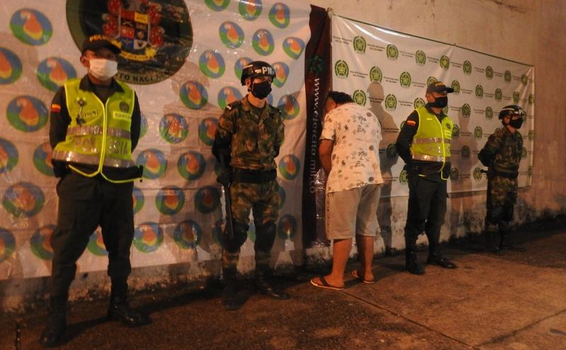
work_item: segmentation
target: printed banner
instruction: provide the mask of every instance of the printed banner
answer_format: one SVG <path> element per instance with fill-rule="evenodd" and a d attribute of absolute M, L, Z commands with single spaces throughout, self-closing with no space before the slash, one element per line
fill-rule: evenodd
<path fill-rule="evenodd" d="M 65 0 L 44 1 L 23 0 L 1 2 L 0 66 L 0 137 L 0 278 L 49 276 L 53 254 L 51 238 L 56 225 L 57 211 L 56 182 L 50 160 L 48 107 L 56 90 L 70 78 L 81 77 L 87 72 L 79 60 L 82 41 L 93 33 L 106 35 L 122 48 L 118 78 L 136 89 L 143 115 L 141 139 L 134 153 L 134 159 L 145 168 L 143 182 L 136 182 L 134 190 L 135 234 L 132 249 L 133 267 L 203 261 L 220 258 L 221 248 L 218 238 L 223 224 L 221 189 L 216 180 L 218 166 L 210 151 L 219 117 L 226 105 L 243 97 L 247 92 L 240 82 L 242 67 L 255 59 L 271 63 L 277 72 L 268 102 L 281 108 L 285 122 L 285 141 L 277 159 L 281 204 L 274 253 L 302 249 L 301 197 L 305 134 L 306 106 L 304 84 L 304 49 L 310 38 L 309 22 L 310 6 L 303 1 L 243 0 Z M 87 249 L 78 262 L 80 272 L 107 270 L 107 255 L 101 234 L 98 230 L 91 235 Z M 252 220 L 248 240 L 242 248 L 242 256 L 252 255 L 255 232 Z"/>
<path fill-rule="evenodd" d="M 460 192 L 486 190 L 487 182 L 477 155 L 495 129 L 502 126 L 497 116 L 502 107 L 516 103 L 527 111 L 527 119 L 520 131 L 524 139 L 523 160 L 520 167 L 519 186 L 531 186 L 534 140 L 534 67 L 502 59 L 450 45 L 408 35 L 336 16 L 332 16 L 333 89 L 351 94 L 356 103 L 368 107 L 377 115 L 382 125 L 383 139 L 380 148 L 382 173 L 385 181 L 382 196 L 408 196 L 407 178 L 403 169 L 404 163 L 397 155 L 394 144 L 402 124 L 414 109 L 426 103 L 425 95 L 426 87 L 429 83 L 439 80 L 455 89 L 455 93 L 449 95 L 449 106 L 444 110 L 454 122 L 454 135 L 452 143 L 452 169 L 449 184 L 449 192 Z"/>

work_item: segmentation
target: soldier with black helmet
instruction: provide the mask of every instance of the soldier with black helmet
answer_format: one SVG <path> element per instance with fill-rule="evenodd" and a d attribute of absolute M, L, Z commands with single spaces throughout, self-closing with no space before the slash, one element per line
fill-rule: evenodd
<path fill-rule="evenodd" d="M 239 309 L 243 304 L 242 298 L 238 295 L 237 270 L 240 248 L 247 239 L 249 216 L 252 209 L 256 231 L 255 250 L 256 269 L 255 274 L 256 289 L 262 293 L 276 299 L 289 299 L 289 294 L 272 286 L 268 281 L 270 253 L 276 237 L 276 221 L 278 217 L 279 198 L 275 158 L 278 154 L 284 137 L 284 126 L 279 110 L 267 103 L 267 97 L 271 91 L 271 85 L 276 73 L 270 64 L 262 61 L 254 61 L 244 67 L 242 72 L 241 83 L 247 87 L 249 93 L 242 99 L 228 105 L 220 118 L 212 151 L 219 162 L 225 165 L 222 169 L 218 181 L 230 190 L 233 227 L 226 227 L 222 236 L 223 250 L 222 267 L 225 284 L 223 303 L 227 310 Z"/>
<path fill-rule="evenodd" d="M 525 251 L 524 247 L 511 243 L 509 235 L 509 225 L 513 218 L 514 206 L 517 200 L 518 175 L 523 146 L 523 138 L 518 130 L 522 125 L 525 115 L 524 109 L 516 105 L 507 105 L 498 114 L 503 126 L 495 131 L 489 138 L 486 144 L 478 155 L 479 160 L 488 168 L 487 210 L 485 224 L 488 250 L 497 254 L 503 249 Z"/>

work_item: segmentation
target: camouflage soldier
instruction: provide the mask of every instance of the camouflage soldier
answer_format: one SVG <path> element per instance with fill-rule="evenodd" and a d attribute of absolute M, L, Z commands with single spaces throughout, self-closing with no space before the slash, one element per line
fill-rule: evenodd
<path fill-rule="evenodd" d="M 478 156 L 483 165 L 488 166 L 487 212 L 485 221 L 487 238 L 487 249 L 496 253 L 505 248 L 513 250 L 524 251 L 524 247 L 513 245 L 509 239 L 509 225 L 513 218 L 514 206 L 516 202 L 518 184 L 517 180 L 523 145 L 522 136 L 518 130 L 522 125 L 525 114 L 524 110 L 516 105 L 507 105 L 500 111 L 499 117 L 504 127 L 495 131 L 490 137 Z"/>
<path fill-rule="evenodd" d="M 258 291 L 276 299 L 288 299 L 289 295 L 271 286 L 266 279 L 269 268 L 270 253 L 276 236 L 276 223 L 280 199 L 278 193 L 277 172 L 274 158 L 278 155 L 284 134 L 284 127 L 279 110 L 267 103 L 267 97 L 271 91 L 271 86 L 275 73 L 273 69 L 267 62 L 255 61 L 243 68 L 241 83 L 247 86 L 249 92 L 242 100 L 229 104 L 220 118 L 212 151 L 221 164 L 226 164 L 217 180 L 229 189 L 232 203 L 233 232 L 229 234 L 227 226 L 223 235 L 223 248 L 222 265 L 225 284 L 223 303 L 227 310 L 236 310 L 244 304 L 238 296 L 238 288 L 236 280 L 237 266 L 240 248 L 247 239 L 249 217 L 252 207 L 256 232 L 255 250 L 256 270 L 256 287 Z"/>

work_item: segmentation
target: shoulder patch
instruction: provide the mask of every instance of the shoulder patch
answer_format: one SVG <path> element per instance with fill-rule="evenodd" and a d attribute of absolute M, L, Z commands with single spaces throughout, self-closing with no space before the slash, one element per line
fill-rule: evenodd
<path fill-rule="evenodd" d="M 414 127 L 416 125 L 416 121 L 412 120 L 407 120 L 406 123 L 408 126 L 412 126 Z"/>
<path fill-rule="evenodd" d="M 52 104 L 51 107 L 51 112 L 54 113 L 59 113 L 61 110 L 61 106 L 58 104 Z"/>

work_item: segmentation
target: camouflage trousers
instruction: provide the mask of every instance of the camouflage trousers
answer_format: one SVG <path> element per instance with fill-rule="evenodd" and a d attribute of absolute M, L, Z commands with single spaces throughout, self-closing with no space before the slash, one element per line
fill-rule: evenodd
<path fill-rule="evenodd" d="M 488 181 L 487 198 L 486 209 L 487 207 L 486 220 L 486 232 L 499 232 L 507 229 L 509 224 L 513 218 L 513 208 L 516 203 L 517 199 L 518 180 L 499 176 L 493 176 Z"/>
<path fill-rule="evenodd" d="M 254 223 L 256 230 L 255 254 L 256 266 L 269 266 L 270 252 L 273 244 L 275 223 L 278 218 L 278 213 L 280 201 L 279 190 L 279 186 L 276 180 L 263 183 L 252 183 L 234 182 L 230 188 L 230 193 L 232 202 L 231 206 L 235 228 L 234 233 L 234 239 L 238 240 L 243 244 L 246 239 L 250 213 L 253 213 Z M 229 252 L 224 248 L 222 259 L 223 268 L 236 266 L 239 258 L 239 251 L 235 252 Z M 266 241 L 267 238 L 268 244 L 257 244 Z M 270 237 L 260 237 L 263 235 L 269 235 Z M 241 232 L 244 227 L 246 232 Z"/>

